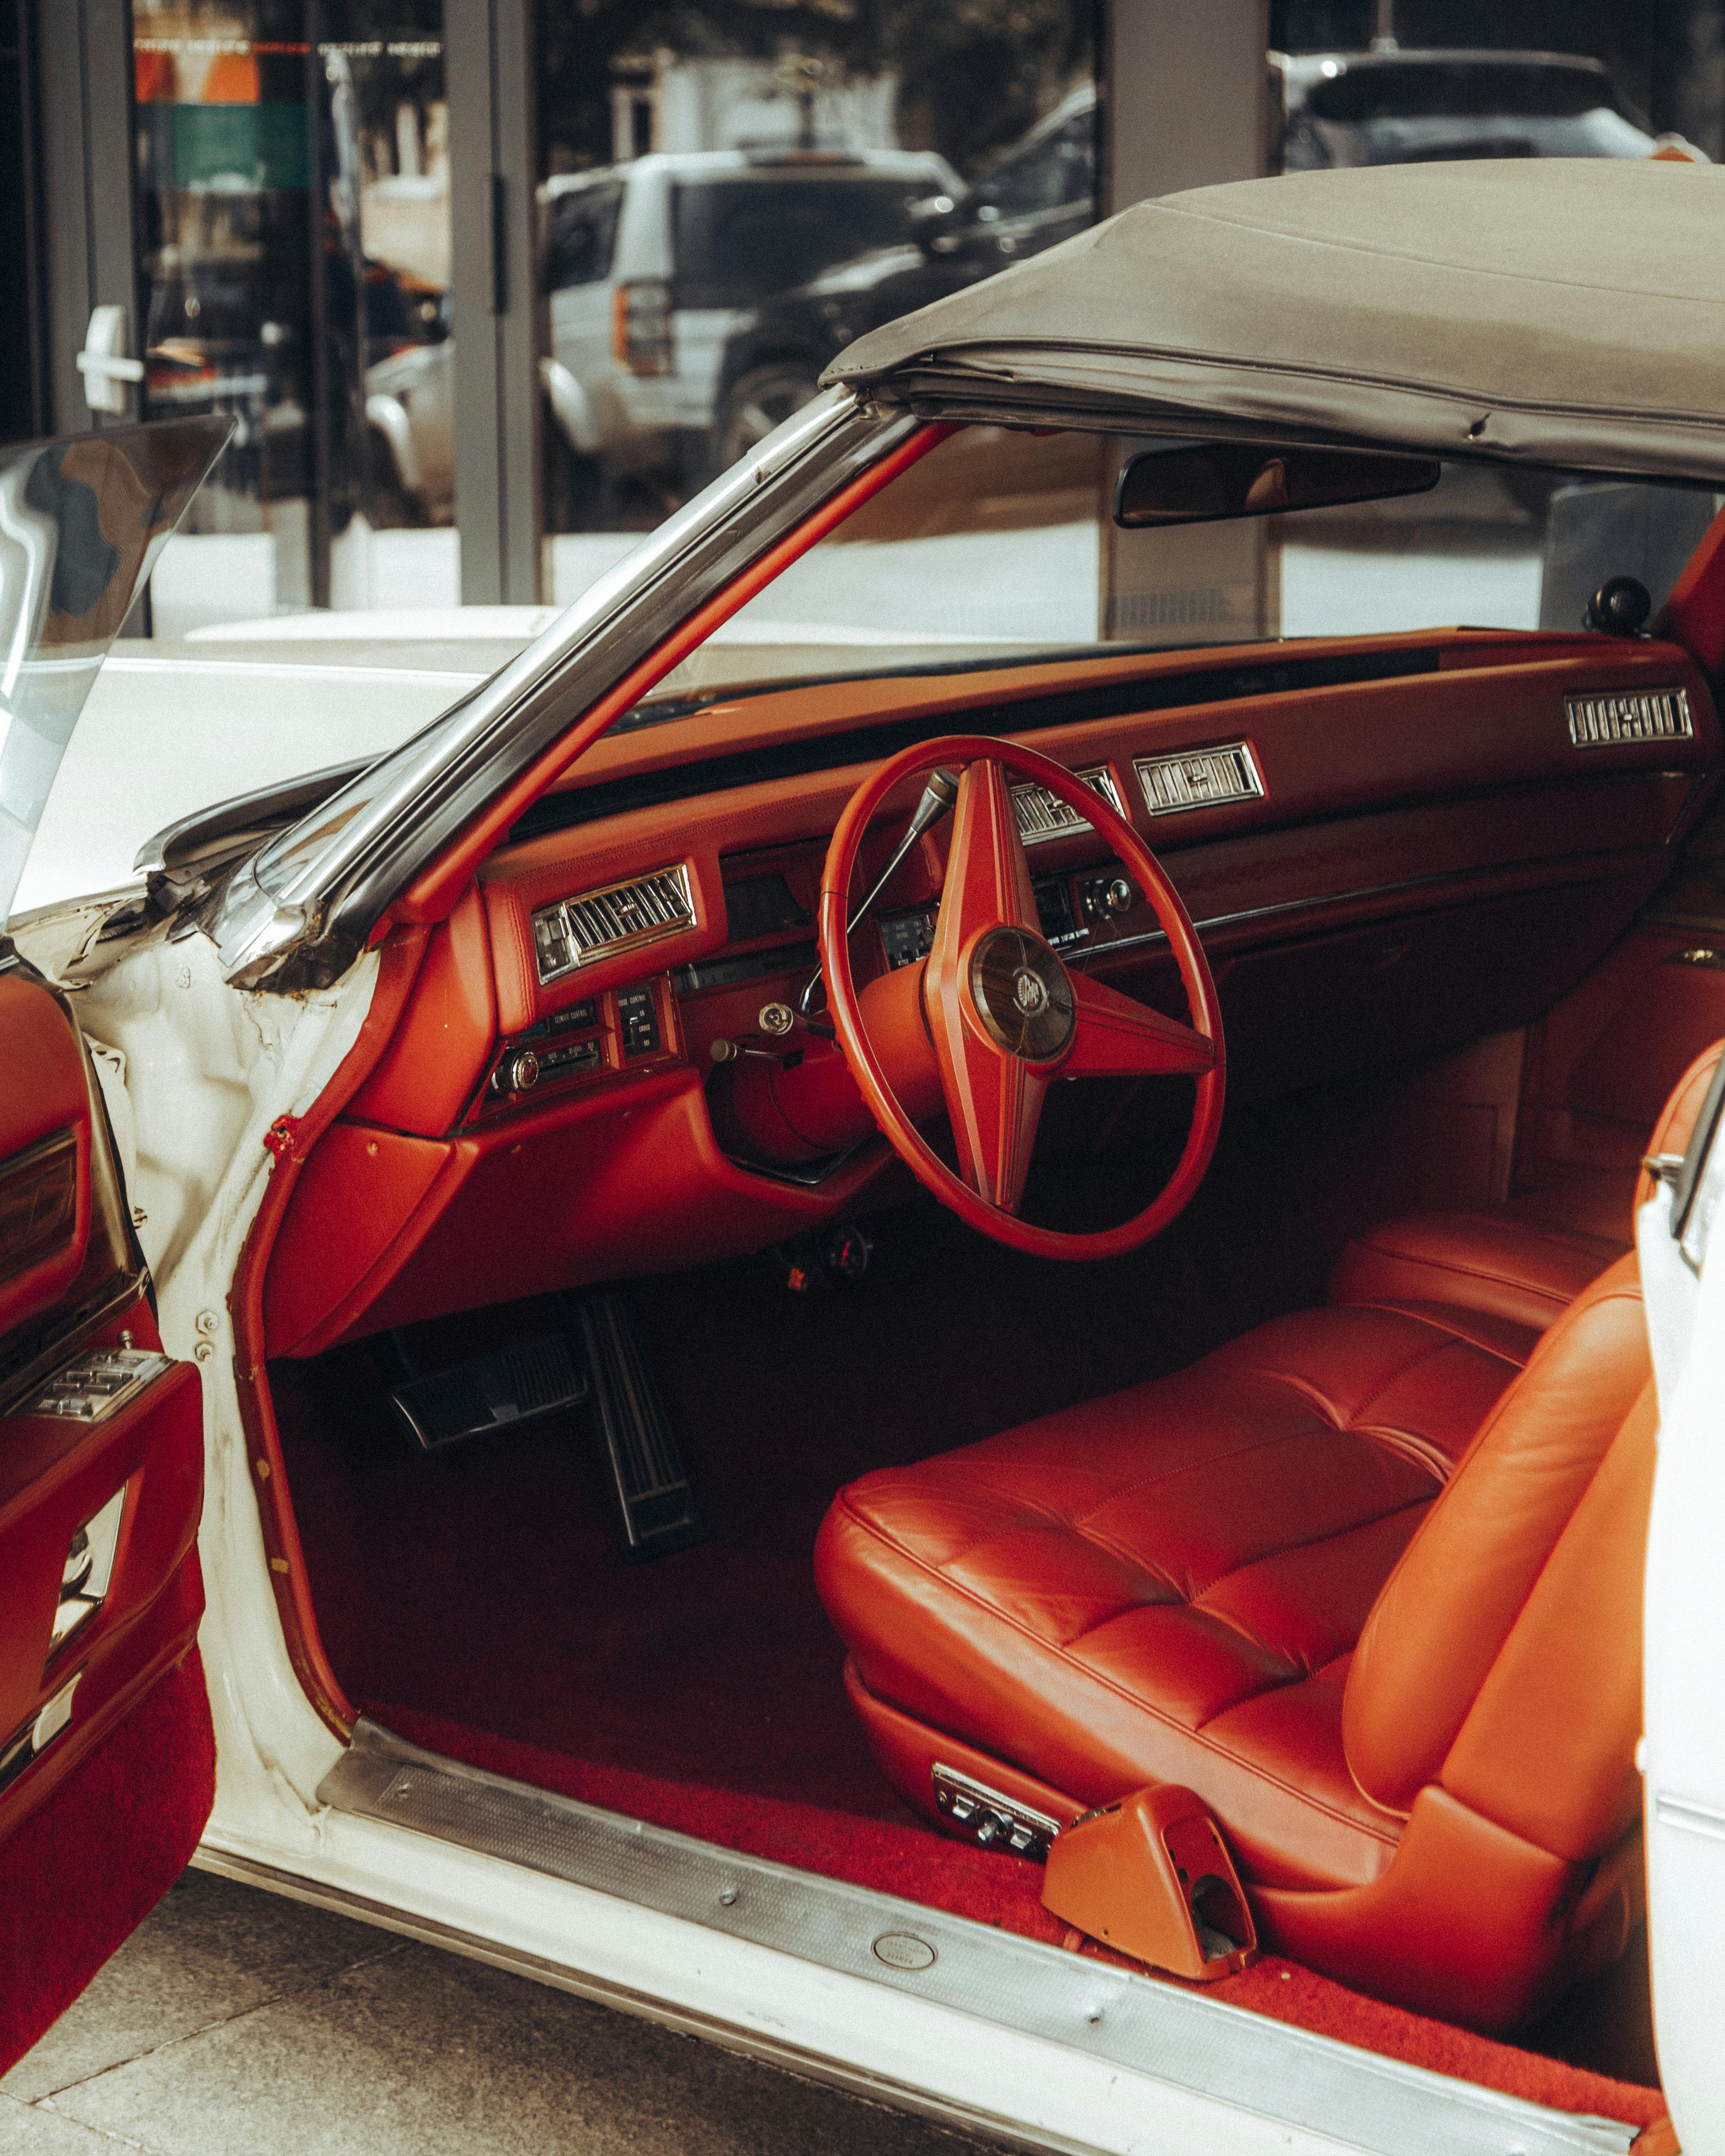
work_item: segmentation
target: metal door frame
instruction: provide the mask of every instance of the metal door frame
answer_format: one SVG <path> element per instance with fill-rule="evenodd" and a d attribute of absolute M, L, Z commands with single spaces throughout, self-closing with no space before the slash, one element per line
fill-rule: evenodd
<path fill-rule="evenodd" d="M 50 424 L 56 433 L 79 432 L 101 424 L 103 415 L 90 410 L 77 364 L 91 312 L 100 304 L 124 307 L 129 349 L 136 352 L 140 334 L 132 159 L 132 23 L 130 0 L 25 0 L 38 69 L 46 270 Z M 121 424 L 136 417 L 136 392 L 128 389 L 126 413 L 105 415 Z"/>

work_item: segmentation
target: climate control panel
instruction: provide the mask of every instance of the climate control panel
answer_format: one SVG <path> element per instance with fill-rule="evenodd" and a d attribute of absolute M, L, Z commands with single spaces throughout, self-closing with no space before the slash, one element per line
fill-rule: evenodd
<path fill-rule="evenodd" d="M 667 977 L 660 976 L 631 988 L 598 994 L 571 1005 L 501 1044 L 468 1120 L 478 1119 L 585 1081 L 679 1060 L 681 1054 L 675 1007 Z"/>

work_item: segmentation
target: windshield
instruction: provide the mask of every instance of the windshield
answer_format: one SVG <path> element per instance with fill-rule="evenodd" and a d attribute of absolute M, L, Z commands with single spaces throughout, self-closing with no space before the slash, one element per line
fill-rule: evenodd
<path fill-rule="evenodd" d="M 637 726 L 747 686 L 1023 661 L 1101 648 L 1198 646 L 1291 638 L 1403 632 L 1445 625 L 1579 630 L 1590 596 L 1609 576 L 1635 576 L 1658 608 L 1714 516 L 1719 500 L 1711 487 L 1461 461 L 1445 464 L 1436 488 L 1418 495 L 1223 522 L 1121 531 L 1106 511 L 1122 465 L 1151 443 L 1077 433 L 1034 434 L 975 425 L 952 435 L 780 576 L 687 660 L 621 725 Z"/>
<path fill-rule="evenodd" d="M 891 178 L 787 177 L 751 177 L 678 186 L 675 191 L 674 225 L 678 304 L 687 308 L 742 308 L 803 283 L 844 259 L 903 239 L 908 234 L 910 206 L 936 189 L 933 179 L 920 183 L 901 174 Z"/>
<path fill-rule="evenodd" d="M 107 429 L 98 434 L 0 449 L 0 921 L 7 917 L 56 771 L 110 645 L 119 633 L 136 593 L 228 437 L 229 420 L 205 418 Z"/>

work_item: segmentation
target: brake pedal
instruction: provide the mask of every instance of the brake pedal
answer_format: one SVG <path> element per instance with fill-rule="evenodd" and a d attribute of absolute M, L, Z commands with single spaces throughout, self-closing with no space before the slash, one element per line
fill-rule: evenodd
<path fill-rule="evenodd" d="M 602 1295 L 585 1300 L 578 1307 L 582 1331 L 623 1527 L 625 1558 L 640 1562 L 682 1548 L 706 1538 L 685 1469 L 626 1305 L 615 1296 Z"/>
<path fill-rule="evenodd" d="M 444 1371 L 410 1378 L 392 1388 L 388 1397 L 395 1414 L 423 1451 L 434 1452 L 574 1404 L 588 1398 L 589 1382 L 563 1335 L 555 1334 L 526 1344 L 482 1355 Z"/>

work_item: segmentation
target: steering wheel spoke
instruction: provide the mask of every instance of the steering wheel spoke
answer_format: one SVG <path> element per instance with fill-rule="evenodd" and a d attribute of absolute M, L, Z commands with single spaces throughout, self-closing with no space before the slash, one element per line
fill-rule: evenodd
<path fill-rule="evenodd" d="M 1018 829 L 1004 768 L 993 759 L 978 759 L 963 770 L 954 809 L 947 867 L 931 961 L 938 966 L 944 951 L 955 956 L 982 928 L 998 926 L 1015 927 L 1041 933 L 1027 858 Z"/>
<path fill-rule="evenodd" d="M 1047 1078 L 1018 1058 L 973 1038 L 965 1045 L 946 1089 L 950 1121 L 962 1173 L 968 1187 L 986 1203 L 1006 1213 L 1016 1213 L 1022 1199 L 1047 1086 Z"/>
<path fill-rule="evenodd" d="M 1215 1068 L 1217 1059 L 1214 1042 L 1204 1034 L 1076 972 L 1070 973 L 1076 1009 L 1076 1029 L 1072 1047 L 1061 1070 L 1065 1076 L 1144 1075 L 1200 1076 Z"/>

